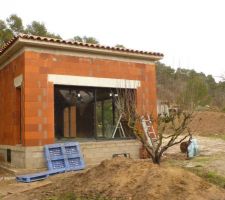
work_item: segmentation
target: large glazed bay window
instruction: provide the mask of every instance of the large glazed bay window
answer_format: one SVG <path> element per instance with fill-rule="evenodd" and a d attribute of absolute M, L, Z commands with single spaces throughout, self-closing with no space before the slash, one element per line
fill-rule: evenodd
<path fill-rule="evenodd" d="M 127 123 L 121 120 L 122 127 L 125 133 L 126 134 L 122 134 L 119 127 L 115 132 L 116 125 L 119 119 L 119 114 L 116 108 L 115 103 L 116 98 L 118 98 L 117 89 L 103 88 L 83 87 L 67 86 L 55 85 L 54 93 L 55 123 L 55 137 L 59 139 L 66 138 L 85 138 L 108 139 L 129 138 L 133 137 L 132 131 L 127 127 Z"/>

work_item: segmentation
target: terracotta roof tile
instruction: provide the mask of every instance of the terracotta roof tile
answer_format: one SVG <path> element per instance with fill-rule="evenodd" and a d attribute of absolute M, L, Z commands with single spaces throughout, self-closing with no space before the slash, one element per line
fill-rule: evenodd
<path fill-rule="evenodd" d="M 132 53 L 139 54 L 140 54 L 163 57 L 163 54 L 161 53 L 156 52 L 152 52 L 137 50 L 129 49 L 125 48 L 115 47 L 106 46 L 98 44 L 93 44 L 85 43 L 74 41 L 65 40 L 39 36 L 24 34 L 20 34 L 16 36 L 15 36 L 2 47 L 2 49 L 0 49 L 0 56 L 12 45 L 16 42 L 18 38 L 26 39 L 31 40 L 41 41 L 53 43 L 58 43 L 71 45 L 87 47 L 93 48 L 104 49 L 115 51 Z"/>

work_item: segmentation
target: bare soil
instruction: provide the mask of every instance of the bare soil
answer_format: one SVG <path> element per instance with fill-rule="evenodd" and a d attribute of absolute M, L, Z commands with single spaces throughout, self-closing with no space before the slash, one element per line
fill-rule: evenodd
<path fill-rule="evenodd" d="M 169 149 L 165 154 L 163 161 L 172 163 L 172 164 L 176 166 L 180 166 L 186 168 L 196 168 L 213 172 L 225 178 L 225 167 L 224 169 L 225 163 L 225 140 L 218 138 L 210 137 L 194 136 L 194 138 L 196 138 L 198 142 L 200 152 L 199 156 L 196 157 L 190 160 L 187 160 L 185 154 L 181 153 L 179 146 L 180 145 L 177 145 Z"/>
<path fill-rule="evenodd" d="M 144 199 L 142 200 L 155 199 L 166 200 L 170 199 L 177 200 L 183 199 L 190 200 L 202 199 L 207 200 L 225 200 L 225 190 L 217 187 L 205 181 L 199 177 L 191 173 L 180 168 L 154 165 L 148 161 L 138 160 L 134 160 L 126 158 L 115 158 L 111 160 L 105 160 L 99 165 L 91 169 L 84 173 L 75 174 L 34 190 L 26 192 L 26 199 L 38 200 L 49 199 L 53 199 L 56 197 L 64 196 L 67 194 L 71 194 L 88 199 L 127 199 L 137 200 Z"/>
<path fill-rule="evenodd" d="M 4 180 L 7 180 L 11 178 L 12 176 L 13 175 L 9 173 L 5 170 L 0 168 L 0 182 Z"/>
<path fill-rule="evenodd" d="M 0 168 L 0 177 L 4 177 L 2 176 L 6 177 L 4 176 L 10 176 L 10 174 L 4 170 Z"/>

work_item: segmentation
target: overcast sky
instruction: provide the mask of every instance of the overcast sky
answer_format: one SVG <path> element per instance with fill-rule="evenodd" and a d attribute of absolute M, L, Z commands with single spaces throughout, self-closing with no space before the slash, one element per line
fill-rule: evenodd
<path fill-rule="evenodd" d="M 212 74 L 216 77 L 225 73 L 225 1 L 223 0 L 62 0 L 0 0 L 0 19 L 5 19 L 12 13 L 16 14 L 22 18 L 25 25 L 34 20 L 44 22 L 49 31 L 60 34 L 65 39 L 69 39 L 76 35 L 84 36 L 82 35 L 92 36 L 98 39 L 100 43 L 113 46 L 117 44 L 122 44 L 126 47 L 141 50 L 154 51 L 164 53 L 165 58 L 161 61 L 174 67 L 182 67 L 190 69 L 194 69 L 199 72 L 201 71 L 207 74 Z"/>

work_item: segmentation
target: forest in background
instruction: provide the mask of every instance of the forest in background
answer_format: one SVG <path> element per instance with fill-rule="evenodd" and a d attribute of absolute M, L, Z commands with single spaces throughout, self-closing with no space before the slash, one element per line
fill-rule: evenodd
<path fill-rule="evenodd" d="M 158 62 L 157 64 L 157 81 L 158 99 L 163 100 L 161 101 L 166 101 L 180 105 L 187 108 L 195 108 L 200 106 L 202 107 L 206 106 L 211 107 L 217 110 L 225 111 L 225 80 L 223 79 L 217 83 L 212 75 L 205 75 L 203 72 L 199 73 L 192 69 L 187 69 L 181 68 L 175 69 L 162 63 Z"/>
<path fill-rule="evenodd" d="M 225 80 L 221 80 L 220 82 L 216 82 L 212 75 L 205 75 L 203 72 L 199 73 L 194 70 L 187 69 L 181 68 L 175 69 L 160 62 L 157 62 L 157 81 L 158 99 L 162 101 L 166 101 L 172 104 L 177 104 L 187 108 L 191 108 L 201 106 L 208 106 L 212 107 L 217 110 L 225 111 Z M 29 25 L 24 25 L 22 19 L 18 16 L 16 14 L 12 14 L 5 20 L 0 19 L 0 48 L 4 46 L 6 42 L 10 40 L 14 35 L 21 33 L 30 34 L 61 39 L 61 35 L 49 32 L 47 28 L 44 23 L 36 21 L 32 21 Z M 75 41 L 95 44 L 99 44 L 99 41 L 95 37 L 80 36 L 76 35 L 69 40 Z M 124 48 L 124 46 L 120 44 L 117 44 L 116 47 Z"/>
<path fill-rule="evenodd" d="M 39 36 L 48 37 L 59 39 L 63 38 L 58 34 L 53 33 L 49 32 L 47 28 L 43 22 L 36 21 L 32 21 L 30 24 L 24 25 L 22 19 L 18 16 L 16 14 L 12 14 L 5 20 L 0 19 L 0 48 L 4 46 L 6 42 L 10 40 L 14 35 L 17 35 L 21 33 L 26 34 L 30 34 Z M 88 36 L 80 36 L 76 35 L 73 37 L 68 39 L 71 41 L 75 41 L 79 42 L 95 44 L 99 44 L 99 42 L 96 38 Z M 114 47 L 124 48 L 124 46 L 120 44 L 118 44 Z"/>

